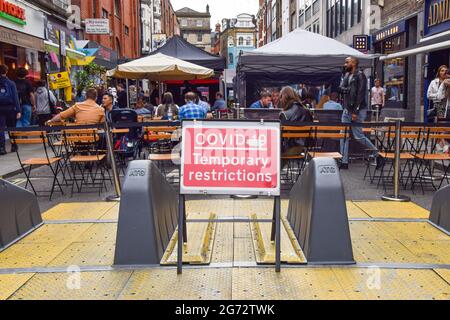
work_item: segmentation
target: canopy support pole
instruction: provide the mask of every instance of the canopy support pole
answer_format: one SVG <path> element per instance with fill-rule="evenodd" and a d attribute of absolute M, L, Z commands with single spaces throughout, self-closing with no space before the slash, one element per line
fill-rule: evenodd
<path fill-rule="evenodd" d="M 130 100 L 129 85 L 129 80 L 127 77 L 126 82 L 126 86 L 127 102 L 127 108 L 130 109 Z"/>

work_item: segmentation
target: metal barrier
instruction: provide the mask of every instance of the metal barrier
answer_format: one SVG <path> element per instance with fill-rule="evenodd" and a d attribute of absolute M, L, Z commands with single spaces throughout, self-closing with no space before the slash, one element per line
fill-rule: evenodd
<path fill-rule="evenodd" d="M 305 172 L 292 189 L 289 200 L 288 220 L 308 262 L 314 264 L 354 264 L 352 245 L 350 234 L 345 195 L 340 175 L 335 160 L 328 158 L 318 158 L 312 160 Z"/>
<path fill-rule="evenodd" d="M 177 193 L 166 180 L 155 164 L 150 161 L 132 161 L 129 165 L 121 196 L 114 265 L 150 265 L 159 264 L 177 226 Z"/>
<path fill-rule="evenodd" d="M 37 198 L 34 194 L 26 190 L 4 180 L 0 180 L 0 251 L 2 251 L 42 225 L 42 219 Z"/>
<path fill-rule="evenodd" d="M 429 220 L 438 226 L 444 229 L 450 233 L 450 186 L 441 189 L 434 195 L 432 205 L 431 212 Z"/>

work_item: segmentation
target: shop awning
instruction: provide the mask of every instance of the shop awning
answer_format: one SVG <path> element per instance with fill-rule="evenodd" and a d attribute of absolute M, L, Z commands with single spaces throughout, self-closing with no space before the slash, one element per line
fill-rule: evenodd
<path fill-rule="evenodd" d="M 410 47 L 408 49 L 387 55 L 381 57 L 380 60 L 382 61 L 392 59 L 402 58 L 414 55 L 442 50 L 450 48 L 450 33 L 440 37 L 434 37 L 428 40 L 426 38 L 420 43 Z"/>
<path fill-rule="evenodd" d="M 78 59 L 78 60 L 82 60 L 86 58 L 86 55 L 83 53 L 70 48 L 66 48 L 67 55 L 71 60 L 75 60 L 71 62 L 73 62 Z M 44 41 L 45 50 L 48 52 L 53 52 L 57 54 L 59 54 L 59 45 L 52 42 L 46 41 Z"/>

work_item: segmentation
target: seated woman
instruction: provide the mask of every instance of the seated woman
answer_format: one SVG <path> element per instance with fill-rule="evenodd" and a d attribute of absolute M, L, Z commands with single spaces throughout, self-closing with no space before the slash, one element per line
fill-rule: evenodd
<path fill-rule="evenodd" d="M 281 90 L 280 97 L 280 105 L 283 110 L 281 114 L 281 119 L 286 125 L 286 122 L 298 123 L 300 122 L 311 123 L 313 122 L 313 118 L 309 110 L 305 108 L 301 102 L 300 98 L 296 92 L 290 87 L 285 87 Z M 283 152 L 282 157 L 292 156 L 301 154 L 304 150 L 306 141 L 303 139 L 285 139 L 283 142 Z M 283 167 L 285 163 L 282 163 Z"/>
<path fill-rule="evenodd" d="M 166 92 L 163 97 L 163 104 L 159 105 L 156 111 L 155 119 L 160 120 L 172 120 L 177 118 L 178 117 L 179 109 L 178 105 L 175 104 L 174 101 L 172 93 L 168 92 Z M 168 118 L 172 117 L 172 119 Z"/>

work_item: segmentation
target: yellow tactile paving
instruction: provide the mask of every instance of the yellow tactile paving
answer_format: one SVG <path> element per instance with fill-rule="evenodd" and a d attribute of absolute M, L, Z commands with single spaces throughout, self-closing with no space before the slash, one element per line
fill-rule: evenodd
<path fill-rule="evenodd" d="M 352 239 L 394 239 L 393 235 L 382 228 L 383 224 L 375 224 L 374 222 L 364 221 L 350 221 L 349 223 L 351 235 Z"/>
<path fill-rule="evenodd" d="M 233 261 L 236 262 L 256 262 L 255 251 L 253 245 L 252 239 L 250 238 L 236 238 L 235 237 L 233 246 L 234 248 L 234 257 Z"/>
<path fill-rule="evenodd" d="M 193 264 L 210 264 L 214 240 L 214 235 L 216 224 L 215 222 L 201 223 L 194 222 L 187 224 L 187 233 L 188 241 L 183 250 L 183 262 Z M 166 252 L 162 259 L 162 264 L 165 265 L 177 264 L 178 240 L 178 229 L 173 236 L 169 244 Z M 211 220 L 215 219 L 215 214 L 191 213 L 189 218 L 193 220 L 200 219 L 207 219 Z"/>
<path fill-rule="evenodd" d="M 234 203 L 232 199 L 207 199 L 205 200 L 190 200 L 186 201 L 186 206 L 187 216 L 191 219 L 190 214 L 200 213 L 205 214 L 209 214 L 213 213 L 218 217 L 229 216 L 233 216 L 233 203 Z"/>
<path fill-rule="evenodd" d="M 117 223 L 95 223 L 88 228 L 85 232 L 75 239 L 78 242 L 116 242 L 117 227 Z"/>
<path fill-rule="evenodd" d="M 233 244 L 233 223 L 219 223 L 216 225 L 216 229 L 211 263 L 229 263 L 233 262 L 234 253 Z"/>
<path fill-rule="evenodd" d="M 53 243 L 60 244 L 69 244 L 75 240 L 83 234 L 87 230 L 93 225 L 91 224 L 48 224 L 42 226 L 23 239 L 17 244 L 39 244 Z"/>
<path fill-rule="evenodd" d="M 115 246 L 115 242 L 100 242 L 96 243 L 90 242 L 76 242 L 73 243 L 63 251 L 53 260 L 47 265 L 50 267 L 68 267 L 73 265 L 82 266 L 111 266 L 114 260 Z"/>
<path fill-rule="evenodd" d="M 100 220 L 118 220 L 119 216 L 119 212 L 120 206 L 118 203 L 117 205 L 113 207 L 109 210 L 103 215 L 98 219 Z"/>
<path fill-rule="evenodd" d="M 256 254 L 256 258 L 258 263 L 266 264 L 275 262 L 275 243 L 271 241 L 272 223 L 256 222 L 251 223 L 253 241 Z M 292 234 L 289 234 L 286 228 L 287 224 L 283 217 L 284 222 L 281 226 L 281 261 L 289 263 L 304 263 L 306 262 L 303 254 Z M 254 219 L 261 219 L 265 217 L 255 213 L 252 217 Z"/>
<path fill-rule="evenodd" d="M 443 279 L 447 282 L 450 287 L 450 269 L 434 269 L 435 272 Z"/>
<path fill-rule="evenodd" d="M 333 271 L 349 299 L 360 300 L 434 300 L 432 299 L 447 300 L 450 298 L 450 286 L 441 279 L 431 270 L 382 269 L 372 268 L 367 269 L 355 268 L 333 268 Z"/>
<path fill-rule="evenodd" d="M 10 275 L 0 275 L 0 300 L 5 300 L 15 292 L 33 276 L 35 274 L 12 274 Z"/>
<path fill-rule="evenodd" d="M 0 268 L 4 269 L 21 268 L 44 267 L 64 250 L 67 246 L 67 244 L 50 243 L 29 243 L 25 244 L 16 244 L 7 249 L 0 254 Z"/>
<path fill-rule="evenodd" d="M 420 241 L 400 240 L 401 244 L 404 246 L 416 256 L 419 257 L 422 263 L 433 264 L 445 264 L 450 265 L 450 238 L 449 241 Z"/>
<path fill-rule="evenodd" d="M 353 203 L 371 217 L 374 218 L 408 218 L 427 219 L 429 216 L 429 211 L 413 203 L 403 203 L 380 201 L 354 201 Z"/>
<path fill-rule="evenodd" d="M 185 269 L 182 275 L 178 275 L 172 270 L 153 270 L 137 271 L 133 274 L 119 298 L 125 300 L 135 299 L 150 300 L 162 300 L 166 299 L 177 300 L 227 300 L 231 299 L 231 278 L 232 274 L 231 269 L 217 269 L 191 270 Z"/>
<path fill-rule="evenodd" d="M 97 220 L 112 208 L 118 204 L 110 202 L 82 202 L 80 203 L 68 203 L 60 204 L 54 207 L 43 214 L 43 219 L 48 221 L 57 220 Z"/>
<path fill-rule="evenodd" d="M 374 225 L 387 232 L 397 239 L 412 240 L 442 241 L 450 240 L 450 237 L 441 231 L 430 224 L 426 222 L 373 222 L 373 226 Z"/>
<path fill-rule="evenodd" d="M 241 223 L 232 223 L 234 228 L 234 238 L 250 238 L 251 240 L 251 230 L 250 223 L 248 222 L 243 222 Z"/>
<path fill-rule="evenodd" d="M 30 300 L 109 300 L 116 299 L 125 286 L 130 277 L 132 272 L 128 271 L 116 271 L 112 272 L 94 272 L 72 273 L 37 274 L 9 298 L 15 300 L 25 299 Z"/>
<path fill-rule="evenodd" d="M 421 263 L 422 261 L 419 257 L 415 255 L 397 240 L 388 240 L 366 239 L 352 239 L 354 258 L 356 262 L 373 263 Z"/>
<path fill-rule="evenodd" d="M 233 299 L 240 300 L 283 300 L 294 299 L 298 300 L 305 299 L 320 299 L 324 300 L 343 299 L 347 297 L 338 282 L 336 277 L 330 268 L 316 269 L 311 268 L 299 269 L 283 269 L 281 273 L 276 273 L 271 269 L 239 268 L 233 269 Z"/>
<path fill-rule="evenodd" d="M 351 201 L 347 201 L 346 203 L 347 207 L 347 213 L 349 218 L 369 218 L 369 216 L 360 208 Z"/>

